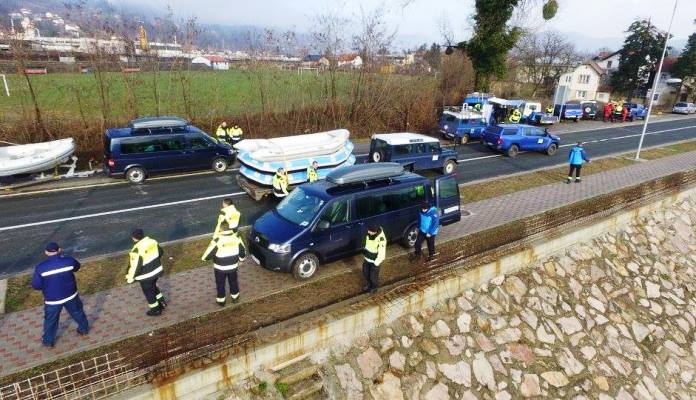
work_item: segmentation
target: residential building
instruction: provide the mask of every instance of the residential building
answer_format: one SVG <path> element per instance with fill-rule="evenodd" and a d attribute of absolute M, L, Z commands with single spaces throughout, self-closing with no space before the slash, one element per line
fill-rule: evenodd
<path fill-rule="evenodd" d="M 229 70 L 230 65 L 227 59 L 221 56 L 217 55 L 206 55 L 204 56 L 200 56 L 194 57 L 191 61 L 192 64 L 202 64 L 207 66 L 215 70 Z"/>
<path fill-rule="evenodd" d="M 568 72 L 561 75 L 556 90 L 556 103 L 571 101 L 571 100 L 580 101 L 595 100 L 600 82 L 604 72 L 594 61 L 587 61 Z"/>
<path fill-rule="evenodd" d="M 674 66 L 677 60 L 677 57 L 667 57 L 664 61 L 661 75 L 658 80 L 656 90 L 655 105 L 669 105 L 672 103 L 677 101 L 677 93 L 680 89 L 684 89 L 682 84 L 673 82 L 675 77 L 672 74 Z M 646 103 L 650 99 L 652 91 L 652 84 L 648 89 L 646 95 Z"/>
<path fill-rule="evenodd" d="M 355 68 L 361 68 L 363 64 L 363 60 L 359 55 L 355 54 L 345 54 L 337 56 L 337 63 L 338 67 Z"/>
<path fill-rule="evenodd" d="M 614 52 L 601 52 L 598 56 L 593 58 L 593 62 L 594 60 L 600 68 L 601 67 L 607 74 L 611 74 L 617 71 L 619 67 L 620 58 L 620 54 L 619 50 Z"/>

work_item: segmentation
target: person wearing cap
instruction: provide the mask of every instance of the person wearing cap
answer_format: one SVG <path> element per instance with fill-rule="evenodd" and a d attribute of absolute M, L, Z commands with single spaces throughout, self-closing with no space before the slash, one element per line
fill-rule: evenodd
<path fill-rule="evenodd" d="M 276 174 L 272 177 L 273 194 L 277 200 L 281 200 L 289 194 L 288 189 L 288 178 L 287 174 L 282 167 L 277 170 Z"/>
<path fill-rule="evenodd" d="M 44 346 L 54 348 L 61 311 L 65 307 L 72 319 L 78 324 L 77 333 L 85 336 L 89 331 L 89 324 L 83 309 L 83 304 L 79 296 L 75 274 L 80 268 L 80 263 L 73 257 L 63 254 L 59 245 L 52 241 L 45 248 L 46 259 L 35 267 L 31 284 L 33 289 L 42 291 L 44 299 L 44 320 L 42 341 Z"/>
<path fill-rule="evenodd" d="M 243 137 L 243 131 L 238 125 L 234 125 L 230 132 L 230 138 L 232 146 L 233 146 L 242 141 Z"/>
<path fill-rule="evenodd" d="M 307 174 L 307 182 L 311 183 L 317 181 L 318 179 L 317 168 L 318 170 L 318 163 L 317 161 L 313 161 L 310 166 L 308 166 L 306 174 Z"/>
<path fill-rule="evenodd" d="M 220 226 L 220 234 L 212 240 L 202 256 L 202 261 L 207 261 L 212 258 L 214 263 L 213 267 L 217 292 L 216 303 L 220 306 L 225 306 L 226 302 L 226 282 L 228 282 L 230 287 L 230 297 L 233 303 L 238 303 L 240 295 L 237 270 L 239 262 L 244 260 L 246 253 L 244 245 L 242 241 L 238 236 L 235 230 L 231 228 L 227 221 L 223 221 Z"/>
<path fill-rule="evenodd" d="M 232 141 L 231 130 L 228 126 L 226 121 L 222 121 L 222 122 L 218 127 L 216 131 L 216 137 L 219 141 L 224 143 L 231 144 Z"/>
<path fill-rule="evenodd" d="M 145 235 L 142 229 L 135 229 L 131 235 L 134 245 L 129 253 L 129 268 L 126 276 L 126 280 L 128 284 L 138 281 L 148 303 L 148 310 L 146 314 L 149 316 L 158 316 L 167 305 L 166 300 L 157 285 L 157 281 L 164 271 L 161 262 L 161 258 L 163 251 L 157 241 Z"/>
<path fill-rule="evenodd" d="M 239 211 L 235 207 L 231 198 L 225 198 L 222 202 L 222 207 L 219 214 L 215 230 L 213 235 L 213 239 L 219 236 L 221 228 L 221 224 L 224 222 L 228 222 L 228 227 L 236 233 L 238 227 L 241 215 Z"/>
<path fill-rule="evenodd" d="M 424 201 L 421 206 L 421 210 L 419 214 L 419 229 L 414 248 L 414 252 L 411 258 L 416 259 L 421 257 L 422 242 L 425 240 L 427 244 L 429 254 L 428 261 L 430 261 L 434 258 L 435 252 L 435 238 L 439 231 L 439 212 L 436 206 L 430 206 L 428 202 Z"/>
<path fill-rule="evenodd" d="M 580 175 L 582 166 L 584 162 L 590 162 L 590 160 L 587 156 L 582 142 L 577 142 L 577 144 L 570 149 L 568 158 L 570 166 L 569 167 L 569 171 L 566 183 L 569 184 L 573 181 L 573 177 L 575 173 L 575 182 L 580 184 L 581 180 Z"/>
<path fill-rule="evenodd" d="M 366 282 L 363 291 L 373 294 L 377 292 L 379 280 L 379 267 L 386 257 L 386 250 L 387 240 L 384 232 L 382 228 L 376 225 L 370 225 L 367 229 L 367 233 L 363 253 L 364 257 L 363 266 L 363 276 Z"/>

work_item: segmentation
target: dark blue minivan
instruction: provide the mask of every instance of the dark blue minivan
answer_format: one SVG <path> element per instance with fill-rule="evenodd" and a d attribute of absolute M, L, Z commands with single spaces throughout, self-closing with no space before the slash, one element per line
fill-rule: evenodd
<path fill-rule="evenodd" d="M 256 263 L 269 270 L 291 272 L 298 279 L 308 279 L 314 275 L 320 263 L 325 263 L 355 254 L 363 249 L 367 227 L 373 223 L 383 228 L 388 241 L 400 241 L 404 246 L 412 247 L 416 241 L 420 208 L 423 201 L 428 201 L 439 208 L 441 216 L 441 224 L 445 225 L 459 221 L 461 217 L 459 188 L 455 176 L 447 174 L 432 181 L 422 176 L 405 171 L 399 163 L 377 163 L 341 167 L 330 173 L 325 180 L 298 186 L 276 207 L 257 219 L 249 233 L 248 241 L 251 257 Z"/>
<path fill-rule="evenodd" d="M 107 175 L 114 177 L 125 176 L 131 183 L 141 183 L 153 173 L 212 168 L 215 172 L 224 172 L 234 161 L 235 151 L 227 145 L 219 142 L 185 120 L 174 117 L 149 117 L 132 120 L 127 128 L 107 128 L 104 139 L 104 168 Z"/>

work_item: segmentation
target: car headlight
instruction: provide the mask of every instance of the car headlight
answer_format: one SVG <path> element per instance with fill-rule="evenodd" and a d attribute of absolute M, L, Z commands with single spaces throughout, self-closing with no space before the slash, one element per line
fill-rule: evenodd
<path fill-rule="evenodd" d="M 448 125 L 444 125 L 444 129 L 447 130 L 448 129 Z"/>
<path fill-rule="evenodd" d="M 285 244 L 278 244 L 270 243 L 268 247 L 269 250 L 280 254 L 285 254 L 290 252 L 290 245 L 289 243 Z"/>

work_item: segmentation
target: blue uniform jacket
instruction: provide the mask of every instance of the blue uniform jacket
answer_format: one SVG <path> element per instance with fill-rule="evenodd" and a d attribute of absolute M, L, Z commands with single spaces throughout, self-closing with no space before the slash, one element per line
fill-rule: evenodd
<path fill-rule="evenodd" d="M 421 232 L 428 234 L 432 236 L 437 235 L 439 228 L 439 213 L 437 207 L 432 207 L 425 212 L 421 211 L 419 215 L 419 228 Z"/>
<path fill-rule="evenodd" d="M 576 145 L 572 147 L 570 151 L 568 156 L 569 164 L 574 165 L 581 165 L 585 162 L 590 162 L 586 155 L 584 148 Z"/>
<path fill-rule="evenodd" d="M 46 304 L 61 304 L 73 298 L 77 295 L 77 286 L 74 272 L 78 271 L 80 267 L 80 263 L 72 257 L 61 254 L 48 257 L 42 262 L 36 266 L 32 279 L 32 288 L 43 291 L 44 299 Z"/>

